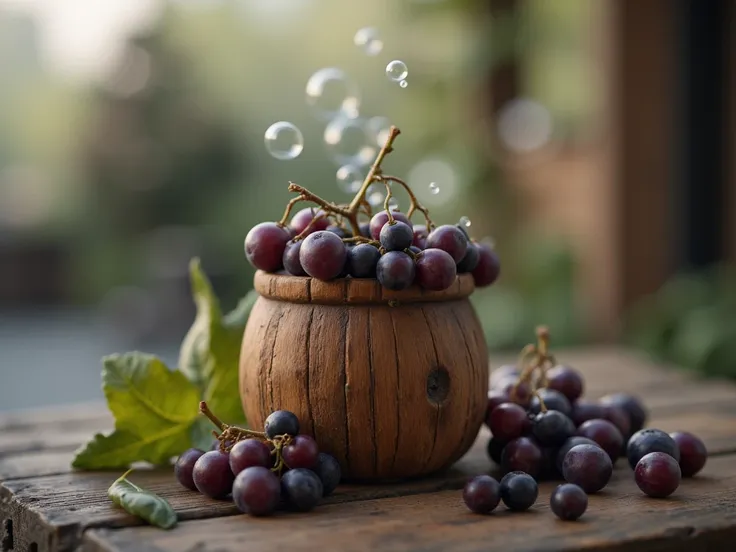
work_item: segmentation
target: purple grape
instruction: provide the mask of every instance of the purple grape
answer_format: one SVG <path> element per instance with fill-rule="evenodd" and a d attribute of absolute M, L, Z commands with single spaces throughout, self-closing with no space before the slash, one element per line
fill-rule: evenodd
<path fill-rule="evenodd" d="M 567 366 L 559 365 L 549 370 L 546 375 L 548 388 L 555 390 L 563 394 L 572 403 L 578 399 L 583 394 L 584 386 L 583 379 L 579 372 Z"/>
<path fill-rule="evenodd" d="M 509 397 L 511 401 L 526 408 L 529 406 L 533 395 L 532 394 L 531 388 L 527 382 L 519 382 L 518 376 L 517 378 L 512 376 L 503 381 L 499 382 L 496 388 L 502 392 L 506 393 Z"/>
<path fill-rule="evenodd" d="M 517 380 L 521 373 L 520 369 L 515 365 L 503 365 L 491 372 L 490 381 L 490 385 L 492 388 L 496 388 L 500 382 L 505 382 L 508 378 L 512 377 Z"/>
<path fill-rule="evenodd" d="M 463 490 L 463 499 L 467 507 L 473 512 L 479 514 L 489 514 L 497 507 L 501 499 L 500 492 L 500 485 L 495 479 L 487 475 L 479 475 L 468 481 Z"/>
<path fill-rule="evenodd" d="M 674 432 L 669 435 L 675 442 L 678 447 L 680 454 L 679 464 L 681 469 L 682 477 L 691 477 L 701 471 L 707 460 L 708 453 L 703 441 L 691 433 L 685 432 Z"/>
<path fill-rule="evenodd" d="M 297 416 L 291 412 L 284 410 L 273 411 L 266 419 L 264 426 L 264 430 L 268 438 L 272 439 L 278 436 L 288 435 L 295 436 L 299 434 L 300 425 Z"/>
<path fill-rule="evenodd" d="M 662 452 L 651 452 L 642 457 L 636 465 L 634 473 L 637 486 L 648 496 L 656 498 L 664 498 L 672 494 L 679 486 L 681 479 L 681 471 L 678 462 L 669 454 Z"/>
<path fill-rule="evenodd" d="M 323 495 L 323 486 L 319 477 L 313 471 L 302 468 L 298 468 L 286 472 L 282 477 L 281 482 L 281 490 L 283 495 L 286 499 L 289 506 L 293 509 L 299 511 L 308 511 L 313 509 L 319 502 Z"/>
<path fill-rule="evenodd" d="M 626 451 L 629 464 L 633 470 L 640 460 L 646 455 L 653 452 L 660 452 L 668 454 L 678 461 L 680 458 L 680 452 L 677 443 L 666 433 L 660 430 L 654 429 L 644 429 L 638 431 L 632 435 L 628 442 Z"/>
<path fill-rule="evenodd" d="M 378 262 L 376 271 L 378 280 L 382 286 L 390 290 L 399 291 L 410 287 L 414 281 L 415 275 L 415 264 L 412 258 L 404 252 L 392 251 L 382 255 Z"/>
<path fill-rule="evenodd" d="M 617 394 L 606 395 L 600 399 L 601 404 L 617 406 L 623 409 L 628 415 L 630 419 L 630 430 L 632 434 L 643 428 L 648 417 L 646 409 L 638 398 L 632 395 L 625 393 L 615 393 Z"/>
<path fill-rule="evenodd" d="M 235 477 L 229 465 L 229 454 L 218 451 L 209 451 L 205 453 L 195 462 L 193 470 L 193 481 L 197 489 L 203 494 L 211 498 L 220 499 L 224 498 L 231 492 L 233 483 Z"/>
<path fill-rule="evenodd" d="M 275 272 L 281 269 L 283 256 L 286 245 L 291 237 L 285 228 L 273 222 L 262 222 L 253 227 L 248 233 L 245 239 L 244 247 L 247 260 L 256 268 L 268 272 Z"/>
<path fill-rule="evenodd" d="M 196 491 L 197 489 L 193 479 L 193 469 L 196 462 L 204 453 L 204 451 L 195 448 L 191 448 L 181 454 L 178 458 L 175 464 L 175 475 L 180 484 L 188 489 Z"/>
<path fill-rule="evenodd" d="M 609 420 L 596 419 L 585 421 L 578 429 L 577 435 L 590 438 L 594 441 L 610 456 L 611 462 L 615 462 L 621 454 L 624 446 L 624 439 L 619 430 Z"/>
<path fill-rule="evenodd" d="M 319 453 L 317 463 L 313 470 L 318 476 L 323 486 L 323 496 L 328 496 L 336 489 L 340 482 L 341 476 L 341 469 L 339 464 L 333 456 L 325 453 Z"/>
<path fill-rule="evenodd" d="M 348 238 L 352 237 L 352 233 L 344 228 L 340 226 L 334 225 L 329 225 L 325 230 L 332 233 L 336 235 L 341 239 Z"/>
<path fill-rule="evenodd" d="M 300 250 L 299 259 L 303 268 L 307 274 L 320 280 L 327 281 L 339 276 L 343 270 L 347 255 L 347 250 L 341 239 L 331 232 L 319 231 L 311 234 L 304 239 Z"/>
<path fill-rule="evenodd" d="M 573 404 L 573 409 L 571 418 L 575 424 L 578 427 L 588 420 L 597 419 L 606 419 L 606 410 L 604 406 L 596 402 L 584 400 L 579 400 Z"/>
<path fill-rule="evenodd" d="M 527 473 L 533 477 L 537 477 L 541 473 L 543 458 L 541 448 L 531 439 L 527 437 L 519 437 L 506 444 L 501 455 L 501 467 L 504 472 L 511 472 L 518 471 Z"/>
<path fill-rule="evenodd" d="M 315 217 L 322 217 L 310 227 L 309 233 L 326 230 L 329 225 L 329 221 L 322 210 L 311 207 L 307 207 L 296 213 L 292 218 L 290 225 L 295 234 L 296 235 L 301 234 L 309 225 Z"/>
<path fill-rule="evenodd" d="M 558 486 L 552 493 L 550 499 L 550 507 L 552 511 L 559 519 L 567 521 L 573 521 L 579 519 L 587 509 L 588 501 L 587 495 L 582 488 L 574 484 L 567 483 Z"/>
<path fill-rule="evenodd" d="M 568 417 L 572 416 L 572 407 L 568 399 L 561 392 L 551 389 L 545 388 L 537 389 L 537 393 L 541 398 L 547 410 L 553 410 L 561 413 Z M 537 396 L 533 396 L 531 400 L 529 409 L 531 413 L 538 414 L 541 410 L 541 404 L 539 398 Z"/>
<path fill-rule="evenodd" d="M 313 469 L 317 463 L 319 452 L 318 446 L 316 442 L 312 437 L 305 435 L 296 435 L 289 444 L 283 447 L 282 453 L 285 464 L 292 469 L 300 468 Z"/>
<path fill-rule="evenodd" d="M 556 459 L 559 452 L 559 447 L 541 447 L 542 457 L 540 476 L 539 477 L 547 480 L 561 478 L 561 473 L 557 468 L 556 463 Z"/>
<path fill-rule="evenodd" d="M 423 250 L 418 247 L 413 245 L 409 247 L 408 250 L 416 256 L 417 255 L 422 252 L 422 251 Z"/>
<path fill-rule="evenodd" d="M 492 412 L 495 408 L 501 404 L 508 403 L 509 399 L 506 394 L 496 390 L 490 390 L 488 393 L 488 399 L 486 411 L 485 421 L 486 425 L 490 427 L 490 416 Z"/>
<path fill-rule="evenodd" d="M 412 244 L 421 250 L 426 249 L 426 240 L 428 235 L 428 231 L 426 225 L 415 225 L 413 228 L 413 240 Z"/>
<path fill-rule="evenodd" d="M 370 237 L 375 240 L 379 240 L 381 231 L 383 227 L 388 221 L 388 213 L 384 210 L 374 215 L 371 220 L 369 225 Z M 391 213 L 392 217 L 396 220 L 406 224 L 413 229 L 413 225 L 406 215 L 400 212 L 392 210 Z"/>
<path fill-rule="evenodd" d="M 575 446 L 583 444 L 591 445 L 600 447 L 596 442 L 589 438 L 575 435 L 565 441 L 558 451 L 555 463 L 558 470 L 562 475 L 564 458 L 568 451 L 572 449 Z"/>
<path fill-rule="evenodd" d="M 572 421 L 564 414 L 555 410 L 549 410 L 545 412 L 541 412 L 534 417 L 532 428 L 533 435 L 542 446 L 561 446 L 567 439 L 575 434 L 575 427 Z"/>
<path fill-rule="evenodd" d="M 232 489 L 234 503 L 240 511 L 253 516 L 267 516 L 272 514 L 276 509 L 280 501 L 281 493 L 281 485 L 279 479 L 271 470 L 261 466 L 251 466 L 240 472 L 235 478 Z"/>
<path fill-rule="evenodd" d="M 387 222 L 382 228 L 379 235 L 379 240 L 384 249 L 388 251 L 402 251 L 412 246 L 413 234 L 412 227 L 398 220 L 392 222 Z"/>
<path fill-rule="evenodd" d="M 509 441 L 528 433 L 531 428 L 531 423 L 524 408 L 516 404 L 507 402 L 499 405 L 491 412 L 489 423 L 489 427 L 493 436 L 503 441 Z"/>
<path fill-rule="evenodd" d="M 435 291 L 440 291 L 449 288 L 455 281 L 457 272 L 455 263 L 450 255 L 444 251 L 439 249 L 428 248 L 417 255 L 416 262 L 416 281 L 424 289 Z"/>
<path fill-rule="evenodd" d="M 273 461 L 269 447 L 263 442 L 253 438 L 240 441 L 234 444 L 230 451 L 229 461 L 231 470 L 236 476 L 242 471 L 250 467 L 257 466 L 269 468 L 273 465 Z"/>
<path fill-rule="evenodd" d="M 380 253 L 376 247 L 367 243 L 362 243 L 348 250 L 346 265 L 349 274 L 356 278 L 375 278 L 377 264 L 380 258 Z"/>
<path fill-rule="evenodd" d="M 613 465 L 607 453 L 598 446 L 594 445 L 580 444 L 571 448 L 565 455 L 562 466 L 562 473 L 565 480 L 579 486 L 588 493 L 598 492 L 606 486 L 610 480 L 613 470 Z"/>
<path fill-rule="evenodd" d="M 457 273 L 469 273 L 476 269 L 480 261 L 480 251 L 476 243 L 470 241 L 465 255 L 457 265 Z"/>
<path fill-rule="evenodd" d="M 501 499 L 508 508 L 513 511 L 524 511 L 529 509 L 536 502 L 538 495 L 538 486 L 533 477 L 526 473 L 517 471 L 506 474 L 502 479 L 500 483 L 500 487 Z"/>
<path fill-rule="evenodd" d="M 604 418 L 612 423 L 619 431 L 624 438 L 624 447 L 627 439 L 630 435 L 630 418 L 622 408 L 612 405 L 604 405 Z"/>
<path fill-rule="evenodd" d="M 489 456 L 493 462 L 500 466 L 502 461 L 502 457 L 503 449 L 505 448 L 506 442 L 499 439 L 493 436 L 489 441 L 487 447 L 487 452 Z"/>
<path fill-rule="evenodd" d="M 303 240 L 297 241 L 289 241 L 286 246 L 283 256 L 283 266 L 288 273 L 295 276 L 305 276 L 307 274 L 301 264 L 299 258 L 301 247 Z"/>
<path fill-rule="evenodd" d="M 498 279 L 500 272 L 500 261 L 496 252 L 488 244 L 478 244 L 480 257 L 478 264 L 472 273 L 476 287 L 485 287 L 491 285 Z"/>
<path fill-rule="evenodd" d="M 428 236 L 426 242 L 426 247 L 440 249 L 448 253 L 453 259 L 455 263 L 460 262 L 466 254 L 468 246 L 468 240 L 464 232 L 455 226 L 451 225 L 443 225 L 434 229 Z"/>
<path fill-rule="evenodd" d="M 369 238 L 371 237 L 370 228 L 370 223 L 368 222 L 363 222 L 359 224 L 360 234 L 360 235 L 364 237 Z"/>

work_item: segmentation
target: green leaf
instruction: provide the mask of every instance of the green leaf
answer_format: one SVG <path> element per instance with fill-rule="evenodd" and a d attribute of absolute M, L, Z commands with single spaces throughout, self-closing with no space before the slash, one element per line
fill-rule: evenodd
<path fill-rule="evenodd" d="M 129 513 L 138 517 L 153 525 L 166 529 L 173 528 L 177 523 L 177 514 L 165 499 L 130 482 L 127 477 L 132 470 L 128 470 L 110 486 L 107 493 L 110 499 Z"/>
<path fill-rule="evenodd" d="M 223 325 L 227 328 L 237 330 L 242 333 L 244 330 L 251 311 L 255 303 L 259 296 L 255 290 L 250 290 L 239 302 L 235 309 L 234 309 L 223 318 Z"/>
<path fill-rule="evenodd" d="M 175 427 L 168 431 L 153 432 L 143 437 L 121 430 L 116 430 L 109 434 L 105 435 L 98 433 L 93 438 L 77 452 L 72 464 L 73 468 L 95 470 L 100 469 L 123 468 L 135 462 L 144 461 L 159 465 L 168 463 L 171 458 L 189 448 L 191 427 L 181 428 Z"/>

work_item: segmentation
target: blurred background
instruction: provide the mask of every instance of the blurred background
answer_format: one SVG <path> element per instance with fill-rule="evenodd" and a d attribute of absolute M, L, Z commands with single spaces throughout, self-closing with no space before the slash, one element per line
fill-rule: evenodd
<path fill-rule="evenodd" d="M 336 177 L 342 165 L 363 173 L 389 123 L 402 129 L 385 170 L 406 178 L 437 221 L 454 222 L 468 216 L 472 236 L 493 238 L 504 265 L 499 283 L 473 296 L 492 351 L 513 350 L 531 341 L 536 324 L 549 324 L 555 347 L 623 341 L 668 362 L 705 373 L 736 376 L 736 274 L 729 263 L 736 260 L 735 2 L 728 0 L 389 0 L 354 2 L 341 0 L 0 0 L 0 410 L 100 398 L 100 356 L 135 349 L 156 353 L 175 366 L 178 347 L 194 316 L 187 275 L 188 259 L 199 255 L 226 309 L 251 288 L 252 271 L 243 257 L 243 237 L 256 222 L 281 218 L 290 179 L 329 199 L 348 201 L 351 182 Z M 302 141 L 287 129 L 267 150 L 263 133 L 280 120 L 295 125 Z M 406 63 L 405 85 L 387 78 L 386 65 L 394 59 Z"/>

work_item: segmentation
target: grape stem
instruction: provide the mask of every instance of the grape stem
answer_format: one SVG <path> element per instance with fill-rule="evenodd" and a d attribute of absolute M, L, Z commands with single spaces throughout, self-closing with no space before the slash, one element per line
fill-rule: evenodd
<path fill-rule="evenodd" d="M 428 209 L 419 202 L 408 184 L 403 180 L 397 177 L 388 175 L 378 175 L 375 180 L 377 181 L 394 182 L 402 186 L 406 191 L 410 199 L 410 207 L 407 213 L 407 217 L 411 218 L 411 217 L 415 211 L 420 211 L 424 216 L 426 221 L 427 227 L 429 231 L 433 230 L 435 226 L 430 217 Z"/>
<path fill-rule="evenodd" d="M 537 344 L 529 344 L 524 347 L 520 353 L 519 364 L 522 368 L 519 380 L 513 387 L 511 392 L 512 398 L 516 395 L 518 388 L 523 382 L 531 386 L 533 396 L 536 396 L 539 401 L 541 411 L 546 413 L 547 409 L 538 391 L 541 388 L 546 387 L 548 383 L 546 374 L 549 368 L 555 365 L 556 361 L 553 355 L 549 351 L 550 332 L 546 326 L 539 326 L 536 331 L 537 339 Z"/>

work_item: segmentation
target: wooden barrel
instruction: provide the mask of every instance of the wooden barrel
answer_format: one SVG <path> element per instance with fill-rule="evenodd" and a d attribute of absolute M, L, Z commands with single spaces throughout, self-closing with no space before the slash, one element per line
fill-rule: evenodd
<path fill-rule="evenodd" d="M 322 451 L 330 453 L 339 461 L 345 478 L 355 480 L 382 480 L 420 476 L 446 468 L 460 458 L 472 445 L 484 417 L 488 385 L 487 350 L 481 326 L 467 297 L 475 290 L 471 275 L 460 275 L 451 289 L 432 293 L 415 287 L 397 293 L 382 288 L 377 281 L 366 279 L 339 279 L 327 283 L 311 278 L 257 272 L 254 285 L 259 294 L 245 329 L 240 361 L 240 390 L 245 413 L 251 427 L 262 427 L 266 417 L 274 410 L 284 409 L 294 412 L 300 419 L 302 433 L 314 436 Z"/>

